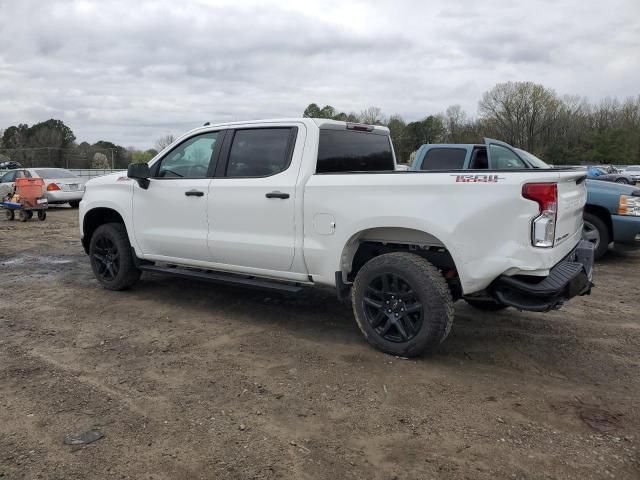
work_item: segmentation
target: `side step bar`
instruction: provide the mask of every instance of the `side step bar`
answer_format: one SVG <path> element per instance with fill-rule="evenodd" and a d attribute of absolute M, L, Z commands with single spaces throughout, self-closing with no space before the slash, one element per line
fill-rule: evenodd
<path fill-rule="evenodd" d="M 299 293 L 304 287 L 297 283 L 289 284 L 250 276 L 219 272 L 214 272 L 202 270 L 176 267 L 163 266 L 159 266 L 151 264 L 144 264 L 137 267 L 144 271 L 167 274 L 180 277 L 201 280 L 216 283 L 228 284 L 260 289 L 292 293 Z"/>

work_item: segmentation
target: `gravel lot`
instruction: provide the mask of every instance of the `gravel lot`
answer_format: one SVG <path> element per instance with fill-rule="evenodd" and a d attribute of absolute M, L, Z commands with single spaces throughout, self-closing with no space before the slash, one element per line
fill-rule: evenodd
<path fill-rule="evenodd" d="M 0 477 L 62 479 L 111 478 L 154 479 L 246 478 L 371 479 L 547 479 L 640 479 L 640 254 L 620 255 L 613 253 L 597 266 L 594 292 L 551 314 L 531 314 L 509 310 L 495 314 L 480 313 L 459 302 L 452 334 L 434 355 L 416 360 L 404 360 L 380 353 L 367 345 L 356 326 L 349 307 L 337 301 L 332 291 L 312 290 L 294 297 L 144 274 L 142 282 L 129 292 L 109 292 L 98 287 L 78 239 L 77 210 L 52 209 L 46 222 L 0 222 Z M 97 428 L 106 436 L 91 445 L 65 445 L 64 437 Z"/>

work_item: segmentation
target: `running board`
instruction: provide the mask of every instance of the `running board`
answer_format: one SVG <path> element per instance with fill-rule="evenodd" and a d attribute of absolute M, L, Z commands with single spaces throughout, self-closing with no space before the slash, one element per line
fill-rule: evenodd
<path fill-rule="evenodd" d="M 228 273 L 164 266 L 160 266 L 149 264 L 144 264 L 137 267 L 141 270 L 150 272 L 167 274 L 180 277 L 201 280 L 216 283 L 228 284 L 260 289 L 285 292 L 290 293 L 299 293 L 304 288 L 299 284 L 283 283 L 255 277 Z"/>

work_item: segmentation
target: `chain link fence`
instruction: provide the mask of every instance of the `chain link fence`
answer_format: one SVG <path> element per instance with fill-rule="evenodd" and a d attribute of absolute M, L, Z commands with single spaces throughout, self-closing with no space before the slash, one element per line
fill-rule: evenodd
<path fill-rule="evenodd" d="M 12 161 L 17 162 L 24 168 L 55 167 L 59 168 L 74 169 L 108 168 L 113 169 L 121 166 L 123 161 L 128 163 L 128 159 L 122 159 L 122 152 L 118 152 L 114 149 L 104 148 L 68 148 L 38 147 L 18 148 L 14 149 L 0 148 L 0 163 Z"/>

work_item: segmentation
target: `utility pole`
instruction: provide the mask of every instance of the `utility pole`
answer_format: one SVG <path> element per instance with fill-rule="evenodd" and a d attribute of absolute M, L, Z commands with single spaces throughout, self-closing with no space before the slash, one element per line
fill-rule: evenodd
<path fill-rule="evenodd" d="M 112 163 L 112 170 L 115 170 L 114 155 L 114 149 L 111 149 L 111 155 L 112 159 L 111 157 Z"/>

